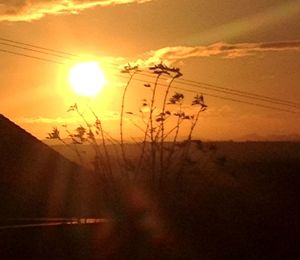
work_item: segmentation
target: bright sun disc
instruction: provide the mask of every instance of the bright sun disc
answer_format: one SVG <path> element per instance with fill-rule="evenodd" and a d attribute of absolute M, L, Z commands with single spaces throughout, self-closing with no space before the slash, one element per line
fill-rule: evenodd
<path fill-rule="evenodd" d="M 73 90 L 79 95 L 82 96 L 95 96 L 104 86 L 106 82 L 104 75 L 102 70 L 97 62 L 83 62 L 74 66 L 70 71 L 69 77 L 69 81 Z"/>

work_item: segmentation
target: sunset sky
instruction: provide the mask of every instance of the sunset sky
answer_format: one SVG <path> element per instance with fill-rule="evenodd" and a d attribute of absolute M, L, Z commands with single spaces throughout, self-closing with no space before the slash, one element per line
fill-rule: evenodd
<path fill-rule="evenodd" d="M 121 65 L 130 62 L 144 66 L 162 62 L 171 66 L 180 67 L 183 74 L 183 79 L 216 86 L 217 90 L 207 89 L 210 85 L 193 86 L 189 83 L 183 84 L 175 83 L 174 86 L 196 92 L 183 92 L 190 104 L 192 96 L 197 92 L 204 95 L 208 109 L 202 116 L 195 134 L 195 138 L 214 139 L 233 139 L 252 134 L 256 134 L 266 136 L 300 134 L 300 0 L 255 0 L 251 1 L 239 0 L 223 1 L 183 0 L 0 0 L 0 112 L 42 140 L 53 126 L 76 123 L 76 116 L 67 112 L 68 107 L 77 101 L 87 114 L 86 103 L 104 120 L 104 126 L 115 136 L 118 132 L 120 101 L 126 79 L 118 72 Z M 70 87 L 68 81 L 69 70 L 77 63 L 83 61 L 98 61 L 103 69 L 107 83 L 104 88 L 96 97 L 89 98 L 78 97 Z M 134 81 L 129 90 L 126 111 L 136 112 L 142 98 L 149 98 L 149 89 L 143 87 L 143 82 Z M 292 102 L 286 106 L 274 103 L 227 94 L 217 87 L 228 88 Z M 30 51 L 30 47 L 7 41 L 10 40 L 62 51 L 76 55 L 72 60 Z M 137 136 L 139 131 L 126 119 L 126 131 L 131 136 Z M 64 64 L 53 63 L 13 54 L 6 51 L 48 59 Z M 270 109 L 232 101 L 232 99 L 253 103 L 275 108 Z M 154 79 L 139 75 L 136 79 L 153 81 Z M 288 110 L 296 113 L 284 112 L 279 110 Z M 161 84 L 167 84 L 167 80 L 162 80 Z M 170 93 L 182 90 L 174 89 Z"/>

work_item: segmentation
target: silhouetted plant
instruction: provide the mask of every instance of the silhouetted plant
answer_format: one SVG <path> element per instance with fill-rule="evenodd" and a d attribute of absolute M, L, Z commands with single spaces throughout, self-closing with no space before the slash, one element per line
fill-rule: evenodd
<path fill-rule="evenodd" d="M 95 118 L 94 124 L 90 124 L 84 115 L 79 109 L 76 103 L 74 105 L 70 106 L 67 112 L 76 112 L 85 124 L 86 128 L 81 125 L 75 129 L 74 133 L 71 133 L 67 126 L 64 126 L 66 132 L 71 139 L 73 144 L 75 145 L 75 149 L 71 149 L 76 152 L 76 153 L 81 159 L 80 161 L 82 162 L 82 160 L 80 153 L 77 148 L 77 145 L 81 145 L 87 143 L 91 145 L 95 153 L 93 165 L 96 173 L 101 173 L 106 180 L 113 180 L 113 172 L 111 164 L 111 157 L 108 152 L 107 148 L 105 135 L 104 131 L 102 127 L 102 123 L 98 116 L 90 109 L 91 112 Z M 54 128 L 52 132 L 48 135 L 53 139 L 57 139 L 61 141 L 70 148 L 70 144 L 66 143 L 60 136 L 57 128 Z M 101 147 L 98 143 L 98 138 L 101 143 Z M 103 149 L 104 155 L 102 152 L 100 148 L 104 148 Z"/>
<path fill-rule="evenodd" d="M 150 165 L 151 171 L 152 181 L 155 182 L 157 170 L 159 174 L 159 179 L 161 179 L 163 175 L 164 167 L 164 155 L 165 127 L 165 123 L 167 119 L 171 116 L 171 112 L 166 110 L 167 100 L 168 94 L 174 80 L 182 76 L 179 68 L 171 68 L 161 63 L 151 67 L 148 69 L 154 74 L 156 74 L 156 78 L 153 87 L 149 84 L 144 84 L 144 86 L 151 89 L 152 91 L 151 99 L 149 105 L 144 99 L 143 106 L 149 106 L 149 116 L 146 125 L 141 155 L 139 159 L 137 171 L 138 173 L 140 167 L 143 163 L 148 135 L 149 132 L 150 138 L 150 148 L 151 154 L 150 158 L 151 166 Z M 159 113 L 154 116 L 154 112 L 159 109 L 155 108 L 156 97 L 156 93 L 158 85 L 158 82 L 161 76 L 165 76 L 170 78 L 170 80 L 164 95 L 162 107 Z M 157 168 L 157 159 L 159 159 L 159 171 Z M 157 158 L 157 150 L 159 153 L 159 158 Z M 156 122 L 158 125 L 154 126 Z"/>
<path fill-rule="evenodd" d="M 166 162 L 166 166 L 163 170 L 165 173 L 166 175 L 169 170 L 173 154 L 174 154 L 177 140 L 180 128 L 180 126 L 182 123 L 186 118 L 186 116 L 184 112 L 182 112 L 182 104 L 184 99 L 184 95 L 180 93 L 175 92 L 175 93 L 169 100 L 169 104 L 171 105 L 175 105 L 179 106 L 179 111 L 172 114 L 176 117 L 177 117 L 176 125 L 164 136 L 164 140 L 167 137 L 175 130 L 175 132 L 167 158 Z"/>
<path fill-rule="evenodd" d="M 106 141 L 111 142 L 115 149 L 117 161 L 120 167 L 120 171 L 127 181 L 132 180 L 137 181 L 146 179 L 154 185 L 162 186 L 167 179 L 176 177 L 179 181 L 183 168 L 188 164 L 195 164 L 195 161 L 190 159 L 189 155 L 193 132 L 199 120 L 200 114 L 206 110 L 207 106 L 204 101 L 203 95 L 196 95 L 193 99 L 191 104 L 185 105 L 186 109 L 184 109 L 185 97 L 183 93 L 175 92 L 170 97 L 170 90 L 174 82 L 183 75 L 179 68 L 170 67 L 160 63 L 160 64 L 149 67 L 149 72 L 155 75 L 155 79 L 153 83 L 145 83 L 143 86 L 151 91 L 150 98 L 141 100 L 141 105 L 137 114 L 131 111 L 126 111 L 126 99 L 128 89 L 135 75 L 141 71 L 137 66 L 126 65 L 121 72 L 130 75 L 122 94 L 120 113 L 120 140 L 113 139 L 103 128 L 101 120 L 91 108 L 90 111 L 93 115 L 95 119 L 94 123 L 90 124 L 83 113 L 79 109 L 77 104 L 72 105 L 67 111 L 74 112 L 83 120 L 84 124 L 77 127 L 72 134 L 67 128 L 65 129 L 76 148 L 73 149 L 74 152 L 79 153 L 77 146 L 86 143 L 90 144 L 93 148 L 95 153 L 94 162 L 93 161 L 95 172 L 102 172 L 105 180 L 113 181 L 115 176 L 111 161 L 111 155 L 108 151 Z M 135 143 L 140 150 L 137 160 L 134 162 L 127 157 L 125 149 L 124 134 L 124 119 L 125 115 L 129 118 L 129 122 L 144 135 L 140 140 L 133 139 Z M 157 95 L 160 84 L 159 82 L 162 77 L 169 80 L 163 95 L 162 103 L 157 102 Z M 184 141 L 178 142 L 179 134 L 184 122 L 191 122 L 187 136 Z M 47 138 L 60 140 L 69 146 L 61 137 L 58 129 L 54 128 Z M 191 107 L 197 107 L 196 113 L 191 113 Z M 141 119 L 141 124 L 136 121 Z M 118 150 L 121 154 L 119 159 Z M 173 119 L 176 123 L 171 123 Z M 119 146 L 119 150 L 115 148 Z"/>
<path fill-rule="evenodd" d="M 127 167 L 130 163 L 126 157 L 124 145 L 123 128 L 124 110 L 125 104 L 125 100 L 128 88 L 135 74 L 139 72 L 138 66 L 132 66 L 129 64 L 125 66 L 121 72 L 129 75 L 129 80 L 128 80 L 123 92 L 121 104 L 120 121 L 120 140 L 121 150 L 123 162 L 125 167 L 124 167 L 127 180 L 128 179 L 129 179 L 128 171 L 129 167 Z"/>
<path fill-rule="evenodd" d="M 185 143 L 185 145 L 182 151 L 182 164 L 177 173 L 177 180 L 178 182 L 181 176 L 182 178 L 182 174 L 184 166 L 184 165 L 188 160 L 189 153 L 191 144 L 192 136 L 194 130 L 198 122 L 200 114 L 206 110 L 207 109 L 207 105 L 204 103 L 204 99 L 203 95 L 199 95 L 197 94 L 194 98 L 191 105 L 194 106 L 199 106 L 198 110 L 196 114 L 196 115 L 187 116 L 186 118 L 190 120 L 191 124 L 191 125 L 187 139 Z"/>
<path fill-rule="evenodd" d="M 168 110 L 166 113 L 167 96 L 168 98 L 169 91 L 172 84 L 174 80 L 182 76 L 183 74 L 181 73 L 179 68 L 169 68 L 165 66 L 165 69 L 170 73 L 168 74 L 171 78 L 171 79 L 169 83 L 165 92 L 162 109 L 161 116 L 161 125 L 160 129 L 161 133 L 160 152 L 160 182 L 162 182 L 162 180 L 164 172 L 164 136 L 165 124 L 166 116 L 170 116 L 170 112 Z M 183 94 L 179 94 L 178 99 L 178 100 L 183 99 Z"/>
<path fill-rule="evenodd" d="M 78 149 L 77 144 L 80 144 L 75 139 L 73 140 L 72 138 L 72 142 L 73 146 L 65 141 L 60 135 L 60 132 L 57 127 L 53 127 L 52 132 L 48 133 L 48 136 L 45 138 L 52 140 L 58 140 L 71 150 L 73 152 L 76 154 L 80 162 L 83 163 L 83 159 L 81 154 L 79 150 Z M 65 128 L 68 128 L 66 127 L 68 126 L 64 125 Z"/>

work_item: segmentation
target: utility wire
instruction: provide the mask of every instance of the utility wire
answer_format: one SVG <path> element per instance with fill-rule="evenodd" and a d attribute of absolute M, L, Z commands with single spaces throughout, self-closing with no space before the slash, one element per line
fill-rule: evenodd
<path fill-rule="evenodd" d="M 279 105 L 288 106 L 296 108 L 300 108 L 300 103 L 298 103 L 281 99 L 270 97 L 249 92 L 245 91 L 242 91 L 230 88 L 223 87 L 207 83 L 191 80 L 183 78 L 177 79 L 177 83 L 183 84 L 195 87 L 205 88 L 206 89 L 215 91 L 230 95 L 233 95 L 243 97 L 250 99 L 259 99 L 260 101 L 267 102 Z M 37 52 L 62 58 L 70 59 L 75 57 L 79 58 L 80 56 L 71 53 L 53 49 L 45 48 L 40 46 L 29 44 L 0 37 L 0 40 L 19 44 L 49 51 L 53 52 L 53 53 L 47 53 L 36 50 L 8 44 L 2 43 L 0 42 L 2 44 L 13 47 Z M 156 77 L 152 73 L 145 70 L 142 70 L 143 73 L 138 74 L 150 77 Z M 60 55 L 52 54 L 57 53 L 66 55 L 69 57 L 65 57 Z M 116 66 L 121 66 L 118 64 L 110 62 L 111 65 Z"/>
<path fill-rule="evenodd" d="M 251 94 L 243 94 L 243 93 L 239 91 L 234 91 L 238 93 L 233 93 L 230 91 L 223 90 L 219 90 L 215 88 L 208 87 L 207 84 L 200 85 L 201 83 L 194 84 L 192 83 L 187 84 L 190 86 L 198 87 L 196 88 L 211 90 L 219 92 L 226 94 L 242 97 L 250 99 L 260 100 L 261 101 L 279 105 L 287 106 L 300 109 L 300 104 L 290 102 L 282 101 L 274 98 L 264 97 L 266 96 L 263 97 L 259 95 Z M 176 82 L 180 84 L 185 84 L 185 82 L 180 81 Z"/>
<path fill-rule="evenodd" d="M 271 109 L 279 111 L 292 113 L 295 114 L 300 114 L 300 113 L 295 111 L 279 108 L 277 108 L 261 104 L 235 99 L 227 97 L 223 97 L 218 95 L 215 95 L 210 93 L 206 93 L 201 91 L 202 94 L 213 97 L 221 99 L 228 100 L 235 102 L 243 103 L 245 104 L 252 105 L 265 108 Z M 23 54 L 6 50 L 0 49 L 0 52 L 3 52 L 15 55 L 24 56 L 24 57 L 36 59 L 41 60 L 47 62 L 58 64 L 64 64 L 64 63 L 35 56 Z M 187 92 L 198 93 L 198 92 L 193 90 L 184 88 L 176 87 L 173 86 L 172 88 L 182 90 Z M 147 83 L 145 82 L 149 83 L 149 81 L 133 78 L 133 80 L 142 82 Z M 166 84 L 158 83 L 158 85 L 164 86 L 166 87 L 167 86 Z M 120 77 L 121 77 L 121 75 L 117 75 Z"/>
<path fill-rule="evenodd" d="M 252 99 L 277 105 L 294 107 L 295 108 L 299 108 L 300 104 L 293 102 L 275 98 L 273 98 L 248 92 L 242 91 L 237 90 L 229 88 L 221 87 L 211 84 L 196 81 L 185 79 L 180 79 L 176 82 L 187 86 L 196 87 L 200 89 L 204 89 L 211 90 L 223 93 L 228 95 L 232 95 L 250 99 Z M 42 47 L 38 46 L 15 41 L 0 37 L 0 40 L 24 45 L 53 52 L 53 53 L 45 52 L 15 45 L 6 43 L 0 43 L 0 44 L 12 47 L 39 53 L 53 56 L 65 59 L 71 59 L 71 57 L 80 57 L 77 55 L 57 50 Z M 299 114 L 299 113 L 295 111 L 272 107 L 266 105 L 254 103 L 247 101 L 242 100 L 234 99 L 230 97 L 224 97 L 217 95 L 209 93 L 205 93 L 201 91 L 205 95 L 224 99 L 251 105 L 256 105 L 261 107 L 280 110 L 281 111 Z M 0 49 L 1 52 L 4 52 L 9 54 L 18 55 L 29 58 L 40 60 L 57 64 L 65 64 L 63 62 L 26 54 L 16 52 L 8 50 Z M 154 78 L 156 77 L 150 73 L 152 72 L 145 71 L 141 71 L 145 73 L 139 73 L 140 75 Z M 190 92 L 197 93 L 196 91 L 190 90 L 185 88 L 173 87 L 179 89 Z M 60 53 L 70 57 L 65 57 L 54 53 Z M 115 66 L 116 64 L 110 63 Z"/>
<path fill-rule="evenodd" d="M 281 108 L 274 107 L 258 103 L 251 102 L 242 100 L 236 99 L 230 97 L 226 97 L 209 93 L 201 91 L 201 95 L 202 94 L 206 96 L 209 96 L 220 99 L 227 100 L 231 101 L 245 104 L 254 106 L 261 107 L 274 110 L 296 114 L 300 115 L 300 112 L 295 111 Z M 172 86 L 171 87 L 172 89 L 176 89 L 196 94 L 199 94 L 199 91 L 197 91 L 180 87 Z M 153 83 L 146 80 L 139 79 L 135 78 L 132 79 L 132 80 L 144 83 Z M 128 79 L 128 77 L 116 74 L 115 76 L 122 78 Z M 167 84 L 158 83 L 156 84 L 164 87 L 167 87 L 168 85 Z"/>
<path fill-rule="evenodd" d="M 13 43 L 35 48 L 48 51 L 55 53 L 57 53 L 72 57 L 79 57 L 78 55 L 70 53 L 63 51 L 53 49 L 49 48 L 42 47 L 37 45 L 34 45 L 30 44 L 17 41 L 11 40 L 6 38 L 0 37 L 0 40 Z"/>
<path fill-rule="evenodd" d="M 178 84 L 204 89 L 210 90 L 223 93 L 228 95 L 232 95 L 246 98 L 251 99 L 253 99 L 261 101 L 279 105 L 292 107 L 295 108 L 300 108 L 300 103 L 295 103 L 290 101 L 286 101 L 275 98 L 259 95 L 253 93 L 240 91 L 227 88 L 219 87 L 214 86 L 215 85 L 210 84 L 206 84 L 195 81 L 179 79 L 175 82 Z M 138 73 L 141 75 L 148 77 L 154 78 L 155 76 L 142 73 Z M 166 77 L 162 77 L 162 79 L 167 79 Z M 192 83 L 186 83 L 187 81 Z M 210 87 L 208 86 L 213 86 L 215 87 Z"/>
<path fill-rule="evenodd" d="M 0 52 L 11 54 L 19 56 L 21 56 L 25 57 L 39 60 L 51 63 L 58 64 L 62 65 L 65 64 L 65 63 L 58 61 L 53 60 L 45 58 L 43 58 L 31 55 L 24 54 L 8 50 L 2 49 L 0 49 Z"/>
<path fill-rule="evenodd" d="M 58 54 L 50 53 L 45 51 L 41 51 L 30 48 L 24 47 L 19 46 L 7 43 L 0 42 L 1 45 L 4 45 L 10 47 L 17 48 L 33 52 L 37 52 L 38 53 L 52 56 L 64 59 L 72 59 L 72 58 L 64 56 Z"/>
<path fill-rule="evenodd" d="M 183 78 L 178 81 L 183 81 L 188 82 L 192 84 L 203 85 L 220 89 L 227 90 L 227 91 L 239 93 L 251 96 L 268 100 L 282 102 L 280 103 L 287 104 L 291 104 L 299 107 L 300 105 L 300 103 L 298 103 L 281 99 L 270 97 L 253 93 L 245 91 L 241 91 L 236 89 L 228 88 L 215 85 L 197 81 L 186 79 Z"/>

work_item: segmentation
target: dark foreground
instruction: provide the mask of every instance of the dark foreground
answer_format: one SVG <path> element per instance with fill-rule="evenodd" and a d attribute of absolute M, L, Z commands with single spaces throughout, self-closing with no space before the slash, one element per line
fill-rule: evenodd
<path fill-rule="evenodd" d="M 215 156 L 217 162 L 205 164 L 205 168 L 189 173 L 180 192 L 172 187 L 157 191 L 151 195 L 139 189 L 124 192 L 122 201 L 106 215 L 113 221 L 102 223 L 11 229 L 0 229 L 0 259 L 299 259 L 300 225 L 299 207 L 300 189 L 300 144 L 249 144 L 223 144 Z M 220 159 L 224 153 L 227 157 L 225 161 Z"/>

